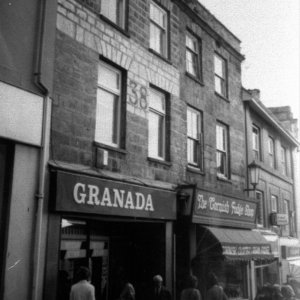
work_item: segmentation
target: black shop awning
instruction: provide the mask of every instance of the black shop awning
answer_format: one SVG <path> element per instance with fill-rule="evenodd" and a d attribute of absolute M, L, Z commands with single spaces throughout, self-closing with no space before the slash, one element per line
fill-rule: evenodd
<path fill-rule="evenodd" d="M 207 227 L 199 226 L 197 229 L 197 257 L 210 260 L 220 258 L 231 260 L 273 260 L 274 256 L 271 252 L 271 246 L 263 236 L 258 232 L 250 230 L 235 229 L 211 227 Z"/>

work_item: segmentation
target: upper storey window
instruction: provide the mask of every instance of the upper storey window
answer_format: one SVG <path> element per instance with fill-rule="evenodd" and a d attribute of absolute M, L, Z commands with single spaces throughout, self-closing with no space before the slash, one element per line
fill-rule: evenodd
<path fill-rule="evenodd" d="M 259 160 L 261 159 L 260 148 L 260 130 L 257 126 L 253 125 L 252 130 L 252 145 L 253 157 L 255 160 Z"/>
<path fill-rule="evenodd" d="M 166 138 L 166 95 L 163 93 L 151 87 L 149 95 L 149 111 L 148 124 L 149 128 L 148 135 L 148 151 L 149 157 L 156 158 L 156 159 L 165 160 Z"/>
<path fill-rule="evenodd" d="M 126 24 L 125 20 L 126 18 L 126 1 L 128 0 L 78 0 L 87 6 L 92 10 L 104 17 L 112 23 L 116 25 L 121 29 L 125 29 Z"/>
<path fill-rule="evenodd" d="M 201 60 L 200 54 L 201 56 L 200 49 L 200 44 L 198 39 L 194 36 L 188 32 L 186 35 L 186 71 L 191 75 L 199 79 L 201 79 L 201 65 L 200 58 Z"/>
<path fill-rule="evenodd" d="M 100 5 L 100 13 L 112 22 L 114 23 L 123 29 L 125 28 L 125 5 L 126 0 L 101 0 Z"/>
<path fill-rule="evenodd" d="M 188 107 L 187 110 L 187 159 L 189 164 L 203 171 L 203 158 L 202 135 L 202 117 L 201 112 L 190 107 Z"/>
<path fill-rule="evenodd" d="M 159 54 L 166 58 L 168 58 L 168 15 L 166 11 L 159 6 L 153 2 L 151 2 L 150 5 L 150 48 Z"/>
<path fill-rule="evenodd" d="M 214 63 L 215 83 L 215 91 L 222 96 L 226 98 L 227 98 L 227 78 L 226 61 L 222 57 L 217 54 L 215 54 L 214 57 Z"/>
<path fill-rule="evenodd" d="M 121 91 L 122 79 L 121 72 L 117 69 L 112 67 L 106 63 L 100 62 L 98 69 L 98 80 L 97 101 L 96 118 L 95 141 L 101 143 L 115 147 L 120 147 L 120 135 L 121 105 Z"/>
<path fill-rule="evenodd" d="M 229 176 L 229 163 L 228 142 L 228 128 L 227 126 L 223 124 L 218 122 L 216 128 L 216 155 L 217 171 L 217 175 L 221 177 L 228 178 Z"/>
<path fill-rule="evenodd" d="M 282 172 L 284 175 L 288 175 L 287 166 L 287 151 L 285 147 L 281 146 L 281 159 L 280 157 L 281 163 L 281 168 Z"/>
<path fill-rule="evenodd" d="M 275 147 L 274 140 L 273 138 L 269 136 L 268 143 L 269 162 L 271 168 L 275 168 Z"/>

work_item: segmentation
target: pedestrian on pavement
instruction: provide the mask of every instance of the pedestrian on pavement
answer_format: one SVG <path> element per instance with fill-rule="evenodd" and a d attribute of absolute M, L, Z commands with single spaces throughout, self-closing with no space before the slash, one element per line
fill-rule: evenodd
<path fill-rule="evenodd" d="M 186 288 L 182 290 L 180 300 L 202 300 L 201 295 L 198 289 L 197 290 L 198 280 L 196 276 L 190 275 L 187 280 Z"/>
<path fill-rule="evenodd" d="M 81 266 L 78 271 L 77 274 L 78 283 L 72 285 L 70 295 L 70 300 L 95 300 L 95 289 L 93 285 L 89 282 L 90 276 L 90 272 L 88 268 Z"/>
<path fill-rule="evenodd" d="M 272 289 L 272 300 L 283 300 L 283 296 L 281 290 L 281 286 L 278 284 L 273 284 Z"/>
<path fill-rule="evenodd" d="M 124 276 L 124 278 L 122 280 L 122 286 L 123 286 L 122 290 L 120 294 L 119 300 L 135 300 L 135 290 L 133 285 L 126 279 L 128 278 Z"/>
<path fill-rule="evenodd" d="M 281 290 L 284 300 L 295 300 L 296 298 L 296 297 L 295 293 L 293 289 L 290 284 L 285 283 L 287 284 L 284 284 L 281 288 Z"/>
<path fill-rule="evenodd" d="M 226 300 L 228 299 L 222 287 L 218 282 L 216 275 L 213 273 L 209 273 L 208 277 L 207 294 L 207 300 Z"/>
<path fill-rule="evenodd" d="M 153 288 L 149 295 L 151 300 L 170 300 L 172 299 L 170 291 L 165 287 L 163 285 L 163 279 L 161 275 L 155 275 L 153 278 Z"/>

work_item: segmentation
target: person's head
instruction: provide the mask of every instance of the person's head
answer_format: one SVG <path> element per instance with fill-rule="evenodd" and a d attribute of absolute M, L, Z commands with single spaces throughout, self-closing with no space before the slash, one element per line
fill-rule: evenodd
<path fill-rule="evenodd" d="M 155 275 L 153 278 L 153 283 L 155 287 L 159 287 L 159 289 L 162 285 L 163 281 L 163 279 L 161 275 Z"/>
<path fill-rule="evenodd" d="M 187 279 L 186 283 L 186 287 L 189 288 L 196 288 L 198 283 L 198 280 L 196 276 L 190 275 Z"/>
<path fill-rule="evenodd" d="M 207 287 L 208 288 L 209 288 L 217 284 L 218 284 L 218 280 L 216 276 L 213 272 L 211 272 L 208 274 Z"/>
<path fill-rule="evenodd" d="M 88 268 L 83 266 L 79 267 L 79 268 L 77 272 L 77 278 L 79 281 L 82 280 L 88 280 L 90 277 L 90 272 Z"/>

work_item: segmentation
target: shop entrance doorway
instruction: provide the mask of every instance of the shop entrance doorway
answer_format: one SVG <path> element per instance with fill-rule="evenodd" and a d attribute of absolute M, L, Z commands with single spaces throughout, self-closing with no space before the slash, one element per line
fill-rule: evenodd
<path fill-rule="evenodd" d="M 57 299 L 68 299 L 71 285 L 77 281 L 76 276 L 76 272 L 80 266 L 87 266 L 91 271 L 91 283 L 95 286 L 96 300 L 118 299 L 125 282 L 128 281 L 133 284 L 138 299 L 146 299 L 145 296 L 152 283 L 152 277 L 157 274 L 161 274 L 165 278 L 165 259 L 166 255 L 165 234 L 165 224 L 157 222 L 120 222 L 88 220 L 63 218 L 61 222 L 60 254 L 59 259 L 58 284 Z"/>

